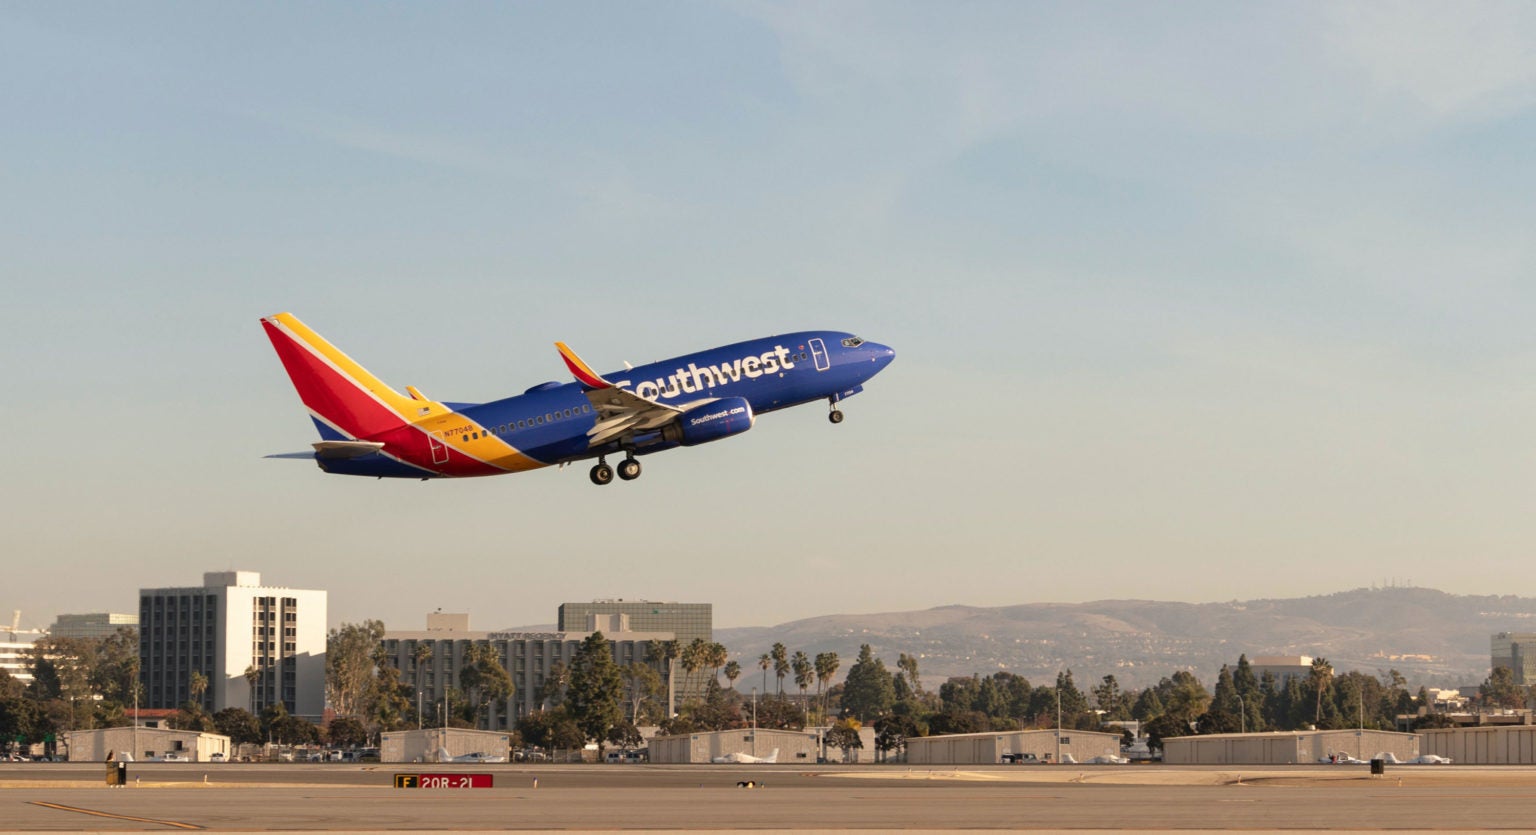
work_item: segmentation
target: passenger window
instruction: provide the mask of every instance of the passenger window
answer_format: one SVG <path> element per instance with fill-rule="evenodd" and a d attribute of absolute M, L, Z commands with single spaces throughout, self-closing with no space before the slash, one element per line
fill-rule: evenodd
<path fill-rule="evenodd" d="M 549 422 L 553 420 L 553 415 L 549 413 L 546 413 L 545 418 L 545 422 Z"/>
<path fill-rule="evenodd" d="M 467 443 L 470 439 L 470 435 L 466 434 L 462 437 L 463 442 Z"/>

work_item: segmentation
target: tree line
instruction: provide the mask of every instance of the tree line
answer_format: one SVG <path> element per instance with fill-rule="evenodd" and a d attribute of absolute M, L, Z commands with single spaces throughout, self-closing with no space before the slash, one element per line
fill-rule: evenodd
<path fill-rule="evenodd" d="M 810 725 L 830 726 L 829 745 L 857 748 L 859 727 L 873 724 L 880 753 L 899 751 L 907 737 L 1051 727 L 1098 730 L 1107 722 L 1137 721 L 1156 746 L 1167 736 L 1307 728 L 1395 728 L 1398 716 L 1425 713 L 1418 726 L 1440 725 L 1424 688 L 1411 694 L 1398 671 L 1337 673 L 1325 658 L 1316 658 L 1306 675 L 1278 679 L 1269 672 L 1257 676 L 1245 656 L 1221 669 L 1211 689 L 1189 671 L 1179 670 L 1144 689 L 1123 688 L 1112 673 L 1081 689 L 1069 668 L 1042 685 L 1010 672 L 948 678 L 936 690 L 924 686 L 917 657 L 901 652 L 893 671 L 864 644 L 841 682 L 834 682 L 842 664 L 837 652 L 810 654 L 776 643 L 756 660 L 762 678 L 749 698 L 737 688 L 744 672 L 723 645 L 702 640 L 655 642 L 644 659 L 620 667 L 601 632 L 583 640 L 569 663 L 553 662 L 536 696 L 538 708 L 516 721 L 517 744 L 551 749 L 641 745 L 639 726 L 656 725 L 666 735 L 745 728 L 800 730 Z M 191 696 L 168 722 L 175 728 L 219 732 L 243 743 L 363 745 L 387 731 L 427 725 L 483 727 L 494 704 L 513 697 L 514 682 L 492 646 L 472 644 L 443 700 L 426 704 L 385 651 L 383 622 L 370 620 L 330 630 L 326 658 L 326 700 L 337 715 L 323 729 L 275 704 L 260 704 L 207 711 L 207 675 L 191 672 L 187 688 Z M 141 696 L 137 633 L 130 627 L 99 639 L 44 637 L 29 652 L 30 684 L 0 672 L 0 738 L 7 743 L 38 743 L 63 731 L 130 725 L 135 693 Z M 1525 707 L 1536 695 L 1503 667 L 1495 669 L 1473 697 L 1474 708 Z M 432 645 L 421 644 L 409 659 L 418 669 L 431 661 Z M 668 716 L 666 695 L 676 685 L 687 695 Z M 246 671 L 255 684 L 262 671 Z"/>

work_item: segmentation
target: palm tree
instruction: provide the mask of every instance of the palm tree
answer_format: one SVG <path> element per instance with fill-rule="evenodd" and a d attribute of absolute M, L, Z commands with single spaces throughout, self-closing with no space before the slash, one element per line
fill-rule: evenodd
<path fill-rule="evenodd" d="M 770 655 L 773 661 L 774 670 L 777 681 L 777 692 L 781 695 L 783 691 L 782 684 L 783 680 L 789 672 L 788 653 L 787 648 L 781 643 L 775 642 L 770 651 Z"/>
<path fill-rule="evenodd" d="M 707 644 L 706 659 L 708 663 L 713 669 L 713 677 L 717 681 L 722 667 L 727 663 L 728 657 L 728 652 L 726 648 L 723 644 L 716 642 Z"/>
<path fill-rule="evenodd" d="M 773 664 L 772 656 L 768 653 L 763 653 L 758 660 L 758 664 L 763 672 L 763 685 L 762 690 L 766 695 L 766 678 L 767 672 Z"/>
<path fill-rule="evenodd" d="M 248 682 L 250 691 L 251 711 L 253 715 L 259 715 L 258 702 L 258 687 L 262 677 L 262 671 L 254 664 L 250 664 L 244 672 L 244 676 Z"/>
<path fill-rule="evenodd" d="M 674 683 L 673 679 L 674 667 L 673 661 L 679 657 L 679 643 L 675 640 L 655 642 L 650 645 L 650 655 L 661 664 L 659 671 L 664 677 L 664 682 L 667 689 L 669 710 L 673 708 Z"/>
<path fill-rule="evenodd" d="M 1333 676 L 1333 668 L 1325 658 L 1319 657 L 1313 660 L 1308 678 L 1309 682 L 1316 691 L 1316 709 L 1314 725 L 1321 721 L 1321 702 L 1324 691 L 1330 688 Z"/>
<path fill-rule="evenodd" d="M 685 673 L 685 680 L 684 689 L 689 692 L 693 692 L 692 676 L 705 665 L 707 660 L 708 648 L 706 643 L 700 638 L 696 638 L 681 652 L 681 664 Z"/>
<path fill-rule="evenodd" d="M 802 706 L 805 700 L 805 691 L 812 681 L 815 674 L 813 665 L 803 651 L 796 651 L 791 659 L 790 664 L 794 674 L 795 681 L 800 690 L 800 695 Z"/>
<path fill-rule="evenodd" d="M 726 677 L 729 683 L 730 688 L 734 689 L 735 682 L 742 672 L 740 664 L 736 660 L 731 660 L 723 668 Z"/>
<path fill-rule="evenodd" d="M 418 729 L 422 729 L 422 720 L 423 676 L 422 667 L 433 657 L 433 649 L 431 644 L 418 641 L 412 651 L 411 655 L 414 666 L 414 683 L 418 699 L 417 707 L 418 721 Z"/>
<path fill-rule="evenodd" d="M 200 671 L 193 671 L 189 677 L 189 690 L 191 701 L 197 704 L 201 709 L 203 706 L 202 697 L 208 688 L 209 682 L 208 677 Z"/>
<path fill-rule="evenodd" d="M 824 696 L 824 688 L 830 684 L 840 665 L 840 661 L 836 652 L 819 653 L 815 658 L 814 667 L 817 677 L 818 695 L 822 700 L 822 713 L 824 719 L 826 712 L 826 704 Z"/>

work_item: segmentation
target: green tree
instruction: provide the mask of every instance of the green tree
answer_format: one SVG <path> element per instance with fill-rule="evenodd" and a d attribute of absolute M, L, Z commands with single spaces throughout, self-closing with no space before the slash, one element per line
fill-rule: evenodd
<path fill-rule="evenodd" d="M 326 730 L 326 737 L 331 745 L 344 748 L 351 748 L 360 747 L 366 744 L 369 738 L 368 728 L 357 717 L 339 716 L 331 720 Z"/>
<path fill-rule="evenodd" d="M 586 739 L 597 743 L 601 754 L 610 729 L 623 721 L 623 712 L 620 706 L 624 689 L 623 675 L 615 662 L 608 642 L 601 632 L 595 632 L 582 642 L 573 659 L 571 667 L 571 681 L 567 701 L 571 717 Z"/>
<path fill-rule="evenodd" d="M 263 737 L 260 720 L 250 712 L 241 708 L 231 707 L 216 712 L 212 718 L 216 732 L 230 738 L 235 745 L 260 743 Z"/>
<path fill-rule="evenodd" d="M 1313 660 L 1308 678 L 1308 682 L 1315 693 L 1316 707 L 1314 723 L 1321 727 L 1323 706 L 1323 696 L 1331 688 L 1334 671 L 1330 663 L 1325 658 L 1319 657 Z"/>
<path fill-rule="evenodd" d="M 1149 687 L 1139 693 L 1132 709 L 1132 717 L 1144 724 L 1166 712 L 1158 691 L 1155 687 Z"/>
<path fill-rule="evenodd" d="M 862 644 L 857 659 L 848 672 L 843 691 L 842 702 L 843 712 L 862 721 L 870 721 L 889 712 L 895 700 L 895 693 L 892 674 L 887 670 L 882 660 L 873 656 L 870 645 Z"/>
<path fill-rule="evenodd" d="M 1198 731 L 1202 734 L 1232 733 L 1243 730 L 1240 700 L 1236 690 L 1232 673 L 1227 666 L 1223 665 L 1220 670 L 1212 698 L 1205 714 L 1198 720 Z"/>
<path fill-rule="evenodd" d="M 625 691 L 629 705 L 629 722 L 636 725 L 640 724 L 642 709 L 649 703 L 654 703 L 659 694 L 661 683 L 660 677 L 650 665 L 639 662 L 632 662 L 622 668 Z"/>
<path fill-rule="evenodd" d="M 1491 708 L 1524 708 L 1526 704 L 1526 694 L 1524 688 L 1517 684 L 1512 671 L 1509 667 L 1501 665 L 1493 668 L 1490 675 L 1479 687 L 1479 695 L 1482 705 Z"/>
<path fill-rule="evenodd" d="M 621 749 L 632 749 L 637 748 L 644 744 L 644 739 L 638 728 L 633 723 L 622 721 L 610 728 L 606 737 L 606 741 Z"/>
<path fill-rule="evenodd" d="M 740 676 L 742 671 L 739 662 L 731 660 L 724 666 L 723 671 L 731 689 L 735 689 L 735 683 Z"/>
<path fill-rule="evenodd" d="M 1206 711 L 1210 699 L 1210 695 L 1196 677 L 1189 671 L 1179 670 L 1158 685 L 1166 713 L 1186 725 L 1191 724 Z"/>
<path fill-rule="evenodd" d="M 367 620 L 360 624 L 346 623 L 328 633 L 326 655 L 326 689 L 329 702 L 338 715 L 356 716 L 365 714 L 375 675 L 375 651 L 385 636 L 385 627 L 382 621 Z"/>
<path fill-rule="evenodd" d="M 561 659 L 555 659 L 551 663 L 542 683 L 535 694 L 539 703 L 545 709 L 556 707 L 564 703 L 566 692 L 570 679 L 570 672 L 568 667 Z"/>
<path fill-rule="evenodd" d="M 923 691 L 919 674 L 919 662 L 916 656 L 900 652 L 898 660 L 897 667 L 910 689 L 914 694 L 921 695 Z"/>
<path fill-rule="evenodd" d="M 762 671 L 763 681 L 762 692 L 766 695 L 767 691 L 766 684 L 766 678 L 768 670 L 773 666 L 773 656 L 769 653 L 763 653 L 758 659 L 758 665 Z"/>
<path fill-rule="evenodd" d="M 857 719 L 850 717 L 837 720 L 830 728 L 824 738 L 827 745 L 841 750 L 845 762 L 851 760 L 851 752 L 858 749 L 862 749 L 862 741 L 859 733 L 862 725 Z"/>
<path fill-rule="evenodd" d="M 510 675 L 502 664 L 497 650 L 489 644 L 472 644 L 466 654 L 458 676 L 459 687 L 464 691 L 477 719 L 485 715 L 491 703 L 509 698 L 513 694 L 514 684 Z"/>

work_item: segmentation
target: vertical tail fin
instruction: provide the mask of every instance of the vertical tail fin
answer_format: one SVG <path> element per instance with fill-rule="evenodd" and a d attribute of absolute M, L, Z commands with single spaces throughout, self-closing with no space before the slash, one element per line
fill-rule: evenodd
<path fill-rule="evenodd" d="M 263 319 L 262 324 L 300 397 L 313 416 L 322 436 L 330 440 L 365 438 L 406 425 L 422 405 L 392 389 L 289 313 L 281 313 Z"/>

